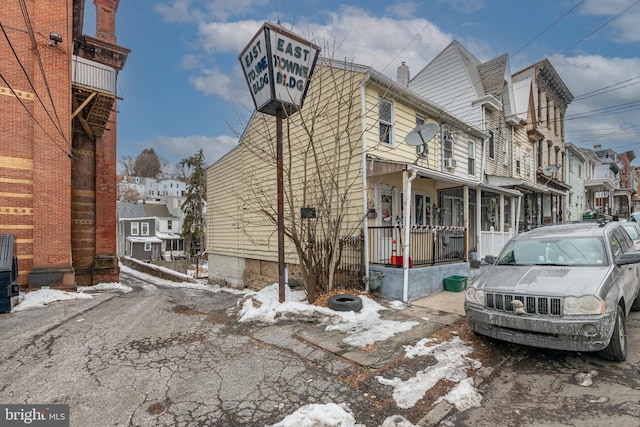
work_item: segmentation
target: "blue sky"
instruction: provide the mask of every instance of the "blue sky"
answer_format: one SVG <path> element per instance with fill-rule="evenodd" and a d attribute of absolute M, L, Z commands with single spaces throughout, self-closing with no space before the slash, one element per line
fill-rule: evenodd
<path fill-rule="evenodd" d="M 566 139 L 581 147 L 591 147 L 595 144 L 621 152 L 633 149 L 640 158 L 640 13 L 640 0 L 546 0 L 535 2 L 516 0 L 457 0 L 344 2 L 320 0 L 121 0 L 117 14 L 117 36 L 119 44 L 132 50 L 118 79 L 118 95 L 123 98 L 118 105 L 118 159 L 126 155 L 136 157 L 144 148 L 153 147 L 160 156 L 172 165 L 202 149 L 207 163 L 211 164 L 234 146 L 254 107 L 237 57 L 264 22 L 280 22 L 286 27 L 321 46 L 332 46 L 333 52 L 323 51 L 325 55 L 367 65 L 395 79 L 397 66 L 404 60 L 414 76 L 455 38 L 480 60 L 485 61 L 505 53 L 509 53 L 512 73 L 548 57 L 575 97 L 567 112 Z M 92 0 L 87 0 L 84 34 L 95 35 L 95 8 Z"/>

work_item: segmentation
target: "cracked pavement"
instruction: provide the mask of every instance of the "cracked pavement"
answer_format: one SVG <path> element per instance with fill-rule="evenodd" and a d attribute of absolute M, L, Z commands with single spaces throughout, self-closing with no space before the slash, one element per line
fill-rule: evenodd
<path fill-rule="evenodd" d="M 366 425 L 380 425 L 386 416 L 397 413 L 390 397 L 390 390 L 370 380 L 370 374 L 360 366 L 297 338 L 296 333 L 316 325 L 294 321 L 270 326 L 238 324 L 235 317 L 236 302 L 242 296 L 222 291 L 217 293 L 183 288 L 167 288 L 151 285 L 132 275 L 121 274 L 121 283 L 133 287 L 133 291 L 126 294 L 96 294 L 93 300 L 58 301 L 43 309 L 14 312 L 2 317 L 1 340 L 0 403 L 70 404 L 70 426 L 149 426 L 270 425 L 278 422 L 301 406 L 310 403 L 348 403 L 357 421 Z"/>

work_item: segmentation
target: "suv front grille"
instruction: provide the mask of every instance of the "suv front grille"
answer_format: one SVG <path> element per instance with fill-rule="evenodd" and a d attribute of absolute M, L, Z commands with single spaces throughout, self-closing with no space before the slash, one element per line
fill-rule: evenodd
<path fill-rule="evenodd" d="M 513 312 L 514 308 L 511 302 L 514 300 L 519 300 L 524 304 L 524 308 L 528 314 L 535 314 L 547 316 L 560 316 L 562 313 L 562 298 L 557 298 L 545 297 L 527 296 L 493 293 L 486 293 L 485 299 L 486 307 L 490 309 L 509 312 Z"/>

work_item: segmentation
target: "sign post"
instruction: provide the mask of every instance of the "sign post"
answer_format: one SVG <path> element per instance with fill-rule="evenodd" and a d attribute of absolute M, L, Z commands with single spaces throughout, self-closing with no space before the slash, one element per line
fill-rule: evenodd
<path fill-rule="evenodd" d="M 289 116 L 299 111 L 302 107 L 313 71 L 321 48 L 278 25 L 265 23 L 239 55 L 239 59 L 257 111 L 276 117 L 276 148 L 278 263 L 279 302 L 285 302 L 284 277 L 285 273 L 284 250 L 284 203 L 282 126 L 283 114 Z"/>

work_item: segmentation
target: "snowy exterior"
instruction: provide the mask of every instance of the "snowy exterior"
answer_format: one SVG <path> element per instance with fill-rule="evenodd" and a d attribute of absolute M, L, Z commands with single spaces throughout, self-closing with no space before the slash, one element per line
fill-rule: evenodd
<path fill-rule="evenodd" d="M 145 261 L 168 260 L 185 257 L 183 240 L 181 236 L 181 223 L 180 218 L 171 215 L 165 205 L 161 203 L 140 203 L 118 202 L 117 207 L 118 218 L 117 235 L 117 247 L 119 256 L 126 256 Z"/>
<path fill-rule="evenodd" d="M 291 163 L 295 182 L 314 181 L 315 165 L 305 164 L 299 155 L 308 140 L 299 123 L 299 115 L 311 114 L 315 105 L 329 105 L 332 116 L 316 118 L 313 137 L 315 150 L 332 149 L 339 115 L 350 124 L 348 131 L 340 130 L 340 141 L 344 141 L 338 156 L 335 149 L 329 157 L 341 166 L 338 183 L 349 187 L 344 204 L 348 207 L 344 222 L 354 235 L 365 234 L 365 271 L 373 263 L 382 267 L 390 262 L 394 238 L 375 235 L 372 231 L 404 224 L 407 198 L 405 194 L 410 191 L 411 206 L 408 221 L 414 232 L 408 251 L 427 246 L 425 257 L 434 256 L 426 242 L 434 234 L 429 231 L 453 228 L 461 232 L 455 238 L 459 248 L 454 251 L 438 243 L 436 251 L 454 255 L 460 267 L 459 274 L 468 273 L 466 248 L 481 248 L 476 231 L 480 225 L 483 195 L 488 192 L 495 201 L 506 200 L 513 210 L 520 192 L 481 183 L 481 148 L 487 133 L 449 113 L 440 106 L 367 67 L 333 61 L 319 64 L 303 110 L 285 123 L 288 137 L 285 164 Z M 208 185 L 207 246 L 210 280 L 222 280 L 231 283 L 260 286 L 275 281 L 273 264 L 277 261 L 275 225 L 262 212 L 275 205 L 275 166 L 272 160 L 274 139 L 264 135 L 275 135 L 275 120 L 256 112 L 243 133 L 239 145 L 207 170 Z M 426 144 L 426 149 L 405 143 L 407 136 L 416 126 L 425 123 L 434 123 L 438 130 Z M 286 221 L 296 221 L 303 203 L 301 188 L 295 188 L 292 194 L 298 199 Z M 331 98 L 323 99 L 336 91 L 348 96 L 350 109 Z M 294 247 L 286 246 L 286 263 L 292 266 L 298 262 Z M 515 229 L 515 215 L 509 213 L 504 221 L 511 221 L 508 229 Z M 442 283 L 435 281 L 422 289 L 442 289 Z M 261 197 L 270 201 L 271 206 L 259 206 L 256 200 Z M 415 267 L 421 255 L 409 253 Z M 508 237 L 497 236 L 500 247 Z M 397 284 L 388 284 L 387 288 L 397 288 Z"/>

